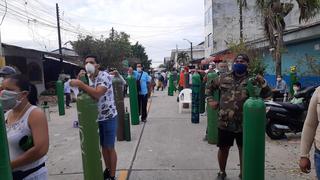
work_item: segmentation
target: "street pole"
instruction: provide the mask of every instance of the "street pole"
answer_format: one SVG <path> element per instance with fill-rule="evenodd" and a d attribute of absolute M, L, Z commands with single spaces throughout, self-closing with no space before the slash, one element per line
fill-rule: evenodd
<path fill-rule="evenodd" d="M 63 72 L 63 64 L 62 51 L 61 40 L 60 25 L 59 9 L 58 3 L 56 3 L 56 10 L 57 22 L 58 36 L 59 52 L 60 58 L 59 56 L 60 62 L 60 72 Z"/>
<path fill-rule="evenodd" d="M 214 23 L 214 17 L 213 19 L 214 15 L 214 7 L 213 9 L 214 5 L 213 7 L 214 1 L 215 0 L 212 0 L 212 8 L 211 6 L 212 12 L 212 17 L 211 15 L 212 23 L 212 52 L 210 53 L 211 55 L 214 51 L 214 43 L 215 45 L 214 36 L 214 26 L 215 28 Z M 210 41 L 209 39 L 208 41 Z"/>
<path fill-rule="evenodd" d="M 192 42 L 190 42 L 191 48 L 191 62 L 193 59 L 193 51 Z"/>

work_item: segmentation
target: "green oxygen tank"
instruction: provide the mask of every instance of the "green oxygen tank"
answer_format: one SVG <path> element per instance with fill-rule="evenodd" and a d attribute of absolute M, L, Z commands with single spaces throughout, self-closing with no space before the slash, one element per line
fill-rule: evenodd
<path fill-rule="evenodd" d="M 136 79 L 131 75 L 129 75 L 127 79 L 129 88 L 130 105 L 131 121 L 132 125 L 139 125 L 139 120 L 138 103 L 138 94 L 136 84 Z"/>
<path fill-rule="evenodd" d="M 97 121 L 98 111 L 97 106 L 97 102 L 92 99 L 89 95 L 85 93 L 81 93 L 77 99 L 77 107 L 79 122 L 80 142 L 82 155 L 82 159 L 84 175 L 84 180 L 90 180 L 94 179 L 101 180 L 103 179 L 103 174 L 99 142 L 98 125 Z M 81 79 L 85 84 L 87 78 L 85 79 Z"/>
<path fill-rule="evenodd" d="M 174 84 L 173 79 L 173 75 L 170 71 L 169 76 L 169 81 L 168 94 L 169 96 L 173 96 L 174 92 Z"/>
<path fill-rule="evenodd" d="M 122 79 L 116 75 L 113 79 L 112 81 L 114 94 L 116 107 L 117 108 L 118 116 L 117 136 L 117 138 L 118 141 L 123 141 L 124 139 L 124 121 L 125 115 L 124 106 L 123 87 L 124 85 Z"/>
<path fill-rule="evenodd" d="M 124 139 L 127 141 L 131 141 L 131 137 L 130 122 L 130 115 L 127 108 L 126 109 L 125 116 L 124 121 L 125 119 L 124 126 Z"/>
<path fill-rule="evenodd" d="M 242 175 L 244 180 L 264 180 L 265 154 L 265 130 L 266 114 L 265 110 L 266 108 L 263 100 L 259 96 L 261 89 L 257 87 L 257 86 L 253 84 L 253 80 L 252 79 L 248 81 L 247 89 L 249 93 L 249 97 L 244 104 L 243 109 L 243 170 Z"/>
<path fill-rule="evenodd" d="M 0 104 L 0 144 L 0 172 L 1 180 L 12 180 L 12 174 L 10 160 L 8 145 L 7 135 L 5 125 L 5 120 L 1 103 Z"/>
<path fill-rule="evenodd" d="M 195 72 L 192 76 L 192 104 L 191 121 L 193 123 L 199 123 L 199 112 L 200 94 L 200 90 L 201 82 L 199 73 Z"/>
<path fill-rule="evenodd" d="M 290 69 L 290 94 L 293 96 L 294 95 L 293 84 L 297 82 L 298 82 L 297 74 L 296 70 L 296 66 L 291 66 Z"/>
<path fill-rule="evenodd" d="M 205 83 L 203 81 L 203 77 L 204 76 L 200 75 L 201 79 L 200 94 L 200 98 L 199 113 L 201 114 L 205 112 Z"/>
<path fill-rule="evenodd" d="M 218 140 L 218 111 L 220 110 L 216 109 L 216 110 L 211 108 L 207 102 L 207 124 L 208 128 L 207 133 L 208 143 L 211 144 L 217 144 Z M 207 76 L 208 80 L 207 81 L 207 87 L 211 82 L 211 81 L 217 78 L 218 78 L 218 74 L 214 72 L 209 72 Z M 220 97 L 219 96 L 219 90 L 215 90 L 212 95 L 214 100 L 217 101 L 219 101 Z"/>
<path fill-rule="evenodd" d="M 184 75 L 184 88 L 189 88 L 189 72 L 185 72 Z"/>
<path fill-rule="evenodd" d="M 65 115 L 64 99 L 64 85 L 62 81 L 60 80 L 59 79 L 56 83 L 56 92 L 58 99 L 58 106 L 59 114 L 60 116 Z"/>

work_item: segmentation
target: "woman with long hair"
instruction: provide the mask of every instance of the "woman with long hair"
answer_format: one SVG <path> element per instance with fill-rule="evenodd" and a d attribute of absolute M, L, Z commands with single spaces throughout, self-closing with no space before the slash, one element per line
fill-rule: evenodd
<path fill-rule="evenodd" d="M 10 156 L 12 171 L 14 180 L 44 180 L 48 179 L 48 172 L 45 166 L 46 156 L 49 146 L 49 142 L 48 127 L 46 117 L 43 111 L 36 106 L 37 100 L 37 91 L 34 85 L 33 85 L 21 75 L 14 75 L 4 79 L 2 86 L 3 89 L 0 94 L 0 101 L 5 112 L 5 120 Z"/>

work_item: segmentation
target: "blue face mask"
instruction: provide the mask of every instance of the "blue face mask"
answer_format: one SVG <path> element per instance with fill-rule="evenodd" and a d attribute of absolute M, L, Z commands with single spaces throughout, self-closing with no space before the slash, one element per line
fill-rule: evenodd
<path fill-rule="evenodd" d="M 238 74 L 243 74 L 247 72 L 247 66 L 245 64 L 237 63 L 235 64 L 233 64 L 233 71 Z"/>

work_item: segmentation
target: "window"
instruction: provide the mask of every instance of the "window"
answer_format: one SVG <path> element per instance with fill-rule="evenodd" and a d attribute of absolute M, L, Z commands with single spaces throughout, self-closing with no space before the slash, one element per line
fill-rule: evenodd
<path fill-rule="evenodd" d="M 212 41 L 213 41 L 212 37 L 212 33 L 211 33 L 207 36 L 208 44 L 207 42 L 208 47 L 211 47 L 212 45 Z"/>

